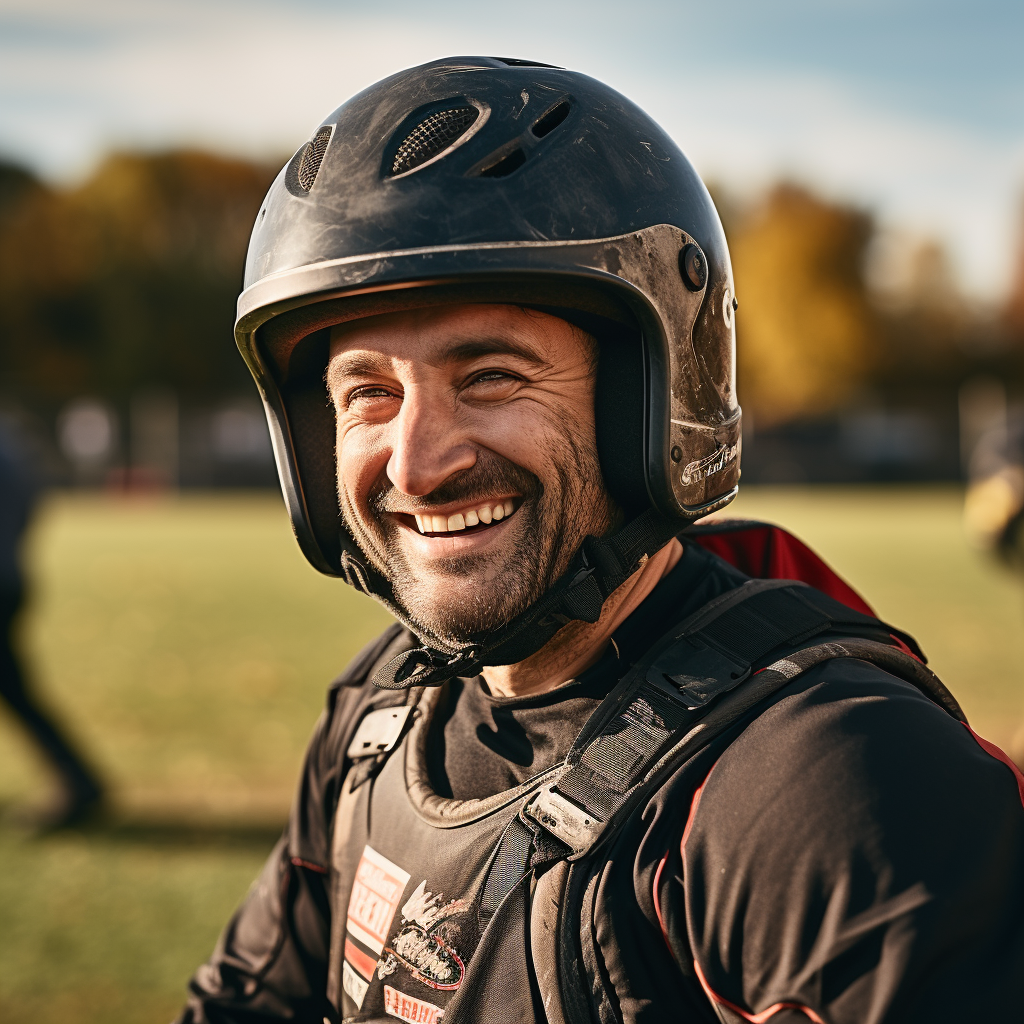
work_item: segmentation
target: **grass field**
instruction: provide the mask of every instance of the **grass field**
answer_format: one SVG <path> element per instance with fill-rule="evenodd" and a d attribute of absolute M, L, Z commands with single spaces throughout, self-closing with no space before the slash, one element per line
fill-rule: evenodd
<path fill-rule="evenodd" d="M 388 619 L 376 606 L 304 566 L 277 497 L 240 495 L 130 501 L 88 496 L 56 497 L 43 509 L 31 538 L 30 563 L 36 588 L 24 636 L 42 692 L 79 737 L 114 788 L 114 809 L 105 824 L 80 832 L 34 839 L 15 823 L 18 810 L 44 800 L 48 781 L 33 753 L 7 718 L 0 718 L 0 1016 L 4 1024 L 138 1024 L 168 1020 L 177 1012 L 188 975 L 207 952 L 277 836 L 326 683 Z M 780 521 L 813 545 L 890 620 L 915 634 L 980 731 L 1024 758 L 1024 586 L 966 546 L 959 526 L 960 494 L 952 488 L 864 490 L 749 489 L 730 512 Z"/>

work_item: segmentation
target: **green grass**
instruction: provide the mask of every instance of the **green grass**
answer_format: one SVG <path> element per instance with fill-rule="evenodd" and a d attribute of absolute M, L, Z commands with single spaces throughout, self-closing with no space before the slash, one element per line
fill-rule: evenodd
<path fill-rule="evenodd" d="M 265 857 L 284 818 L 308 735 L 322 704 L 325 685 L 356 650 L 388 621 L 385 613 L 338 582 L 321 578 L 301 561 L 277 497 L 238 495 L 139 501 L 83 496 L 57 497 L 43 508 L 28 551 L 36 590 L 24 636 L 42 694 L 72 728 L 114 787 L 114 811 L 102 828 L 35 839 L 14 824 L 15 810 L 44 799 L 49 780 L 12 723 L 0 717 L 0 909 L 0 1020 L 7 1024 L 131 1024 L 168 1020 L 178 1011 L 188 975 L 206 954 Z M 823 554 L 886 618 L 915 634 L 980 731 L 1024 757 L 1022 658 L 1024 650 L 1024 594 L 1019 580 L 965 546 L 960 526 L 960 494 L 954 489 L 748 489 L 730 512 L 783 522 Z"/>
<path fill-rule="evenodd" d="M 363 643 L 390 621 L 378 606 L 310 569 L 298 554 L 279 498 L 263 495 L 122 501 L 101 497 L 58 497 L 42 510 L 28 550 L 35 589 L 24 636 L 41 692 L 73 730 L 114 788 L 114 814 L 106 827 L 35 840 L 9 823 L 0 832 L 0 1020 L 7 1024 L 116 1024 L 168 1020 L 178 1011 L 191 970 L 206 956 L 280 832 L 310 731 L 322 706 L 326 685 Z M 44 801 L 49 781 L 23 739 L 5 718 L 0 720 L 0 803 L 10 808 Z"/>

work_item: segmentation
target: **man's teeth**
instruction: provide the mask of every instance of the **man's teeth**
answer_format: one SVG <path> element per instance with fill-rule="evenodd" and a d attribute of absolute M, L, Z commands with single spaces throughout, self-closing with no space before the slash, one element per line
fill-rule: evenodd
<path fill-rule="evenodd" d="M 511 499 L 447 516 L 424 514 L 414 516 L 417 527 L 421 533 L 437 533 L 456 532 L 481 524 L 489 524 L 493 521 L 499 521 L 505 517 L 511 515 L 514 509 L 513 501 Z"/>

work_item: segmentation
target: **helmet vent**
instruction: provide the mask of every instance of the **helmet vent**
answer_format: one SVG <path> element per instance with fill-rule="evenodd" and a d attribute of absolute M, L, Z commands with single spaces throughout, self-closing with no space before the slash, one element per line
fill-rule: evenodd
<path fill-rule="evenodd" d="M 481 114 L 475 106 L 460 106 L 432 113 L 417 124 L 399 145 L 393 158 L 390 175 L 395 176 L 410 172 L 439 156 L 467 132 Z"/>
<path fill-rule="evenodd" d="M 543 138 L 561 124 L 566 118 L 570 111 L 570 104 L 568 100 L 562 100 L 541 117 L 531 128 L 532 134 L 538 138 Z"/>
<path fill-rule="evenodd" d="M 558 70 L 565 70 L 562 67 L 539 62 L 516 58 L 506 57 L 493 57 L 492 59 L 511 67 L 527 67 L 548 68 Z"/>
<path fill-rule="evenodd" d="M 327 125 L 318 130 L 315 136 L 307 145 L 302 156 L 297 173 L 298 182 L 301 188 L 308 193 L 311 189 L 315 181 L 332 135 L 332 128 Z"/>
<path fill-rule="evenodd" d="M 526 162 L 526 154 L 521 148 L 517 148 L 490 165 L 483 168 L 479 173 L 480 177 L 498 178 L 508 176 L 520 167 Z"/>

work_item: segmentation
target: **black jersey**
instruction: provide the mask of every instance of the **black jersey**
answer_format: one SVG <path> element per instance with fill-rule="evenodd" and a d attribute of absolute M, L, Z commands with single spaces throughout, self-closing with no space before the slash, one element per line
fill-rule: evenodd
<path fill-rule="evenodd" d="M 580 912 L 580 941 L 596 1013 L 602 1022 L 811 1020 L 847 1024 L 1018 1019 L 1024 988 L 1024 811 L 1020 778 L 1000 756 L 909 684 L 866 662 L 834 659 L 801 675 L 679 769 L 627 823 L 593 871 Z M 288 831 L 210 960 L 196 975 L 183 1021 L 334 1020 L 336 1011 L 327 997 L 331 934 L 351 905 L 340 906 L 331 880 L 340 837 L 331 835 L 353 716 L 364 705 L 368 671 L 401 636 L 395 628 L 361 655 L 334 685 L 311 745 Z M 439 796 L 476 800 L 518 786 L 561 760 L 580 728 L 620 675 L 665 629 L 747 577 L 692 543 L 677 567 L 619 629 L 601 661 L 577 680 L 543 696 L 508 699 L 492 697 L 479 679 L 451 681 L 439 695 L 426 749 L 430 785 Z M 388 1016 L 408 1020 L 430 1002 L 388 1002 Z M 411 852 L 399 875 L 414 874 Z"/>

